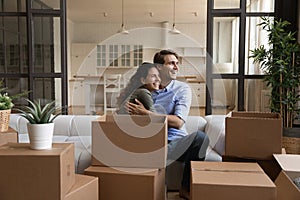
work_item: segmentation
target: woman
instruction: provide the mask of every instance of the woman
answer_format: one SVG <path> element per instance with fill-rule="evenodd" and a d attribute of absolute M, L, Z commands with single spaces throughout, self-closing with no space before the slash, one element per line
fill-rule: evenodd
<path fill-rule="evenodd" d="M 129 82 L 125 88 L 122 91 L 119 97 L 118 98 L 118 103 L 119 109 L 118 114 L 128 114 L 127 110 L 126 110 L 125 106 L 128 101 L 132 103 L 136 103 L 136 99 L 142 103 L 147 110 L 149 110 L 154 111 L 153 106 L 153 101 L 151 92 L 158 90 L 161 82 L 161 80 L 159 76 L 159 72 L 156 66 L 156 64 L 148 63 L 143 63 L 143 64 L 139 66 L 135 74 L 130 78 Z"/>

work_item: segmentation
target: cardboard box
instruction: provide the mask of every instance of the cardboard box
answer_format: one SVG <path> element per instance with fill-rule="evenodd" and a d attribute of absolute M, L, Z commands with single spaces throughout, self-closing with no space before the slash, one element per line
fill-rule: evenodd
<path fill-rule="evenodd" d="M 300 198 L 300 189 L 294 184 L 293 180 L 298 177 L 300 177 L 300 155 L 292 154 L 275 154 L 274 156 L 277 161 L 281 167 L 282 170 L 279 175 L 275 181 L 275 183 L 277 187 L 277 200 L 299 200 Z"/>
<path fill-rule="evenodd" d="M 165 169 L 127 168 L 116 168 L 96 166 L 90 166 L 85 170 L 85 174 L 95 176 L 99 178 L 99 200 L 122 200 L 120 199 L 129 200 L 161 200 L 165 199 Z"/>
<path fill-rule="evenodd" d="M 64 199 L 65 200 L 98 200 L 98 178 L 96 177 L 83 175 L 75 174 L 75 183 L 72 187 L 71 189 L 66 195 Z"/>
<path fill-rule="evenodd" d="M 248 163 L 226 162 L 202 162 L 192 161 L 191 166 L 191 199 L 194 200 L 200 199 L 211 200 L 221 199 L 240 200 L 240 199 L 247 200 L 252 200 L 256 199 L 263 200 L 276 200 L 276 186 L 262 170 L 257 163 Z"/>
<path fill-rule="evenodd" d="M 163 168 L 166 166 L 167 146 L 167 123 L 166 116 L 147 116 L 119 115 L 108 115 L 100 117 L 98 120 L 92 122 L 92 165 L 95 166 L 129 167 L 146 168 Z"/>
<path fill-rule="evenodd" d="M 75 181 L 74 150 L 74 145 L 70 143 L 58 144 L 53 144 L 52 150 L 34 150 L 30 149 L 30 145 L 26 143 L 9 143 L 0 147 L 0 158 L 1 162 L 0 167 L 0 200 L 14 200 L 18 199 L 27 200 L 39 199 L 46 200 L 59 200 L 64 198 L 67 193 L 71 188 Z"/>
<path fill-rule="evenodd" d="M 16 143 L 18 142 L 18 136 L 17 132 L 13 129 L 9 127 L 9 129 L 5 132 L 0 132 L 0 146 L 5 144 L 9 142 Z"/>
<path fill-rule="evenodd" d="M 254 159 L 242 158 L 230 156 L 223 155 L 222 157 L 222 161 L 225 162 L 251 162 L 258 163 L 259 165 L 274 183 L 279 174 L 281 170 L 281 168 L 277 161 L 276 161 L 274 157 L 271 158 L 273 159 L 267 160 L 262 160 Z M 286 154 L 286 152 L 284 148 L 282 148 L 282 154 Z"/>
<path fill-rule="evenodd" d="M 222 161 L 225 162 L 244 162 L 248 163 L 250 162 L 254 163 L 258 163 L 259 165 L 263 170 L 269 177 L 272 181 L 275 181 L 279 174 L 281 170 L 281 169 L 275 158 L 274 158 L 270 160 L 260 160 L 244 158 L 235 157 L 223 155 L 222 157 Z"/>
<path fill-rule="evenodd" d="M 251 158 L 256 159 L 267 160 L 272 158 L 273 154 L 280 154 L 282 149 L 282 119 L 280 114 L 274 113 L 243 112 L 232 112 L 230 116 L 226 117 L 225 122 L 225 155 L 230 156 L 245 158 Z"/>

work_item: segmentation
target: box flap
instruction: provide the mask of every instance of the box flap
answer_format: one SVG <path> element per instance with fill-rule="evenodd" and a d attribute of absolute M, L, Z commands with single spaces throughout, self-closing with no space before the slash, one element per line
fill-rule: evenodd
<path fill-rule="evenodd" d="M 139 125 L 142 126 L 148 125 L 150 123 L 162 123 L 166 122 L 166 115 L 124 115 L 112 114 L 109 114 L 101 116 L 100 117 L 95 120 L 95 121 L 102 122 L 116 122 L 122 124 L 126 124 L 134 122 L 134 123 Z"/>
<path fill-rule="evenodd" d="M 192 183 L 195 184 L 220 185 L 244 186 L 259 187 L 267 187 L 274 188 L 275 186 L 274 184 L 263 171 L 257 163 L 250 163 L 228 162 L 192 162 L 191 166 L 192 168 Z"/>
<path fill-rule="evenodd" d="M 268 118 L 273 119 L 271 118 L 276 119 L 281 119 L 281 117 L 279 113 L 263 112 L 252 112 L 246 111 L 248 112 L 244 111 L 234 111 L 230 113 L 231 114 L 227 116 L 229 117 L 233 117 L 246 118 Z"/>
<path fill-rule="evenodd" d="M 300 172 L 300 155 L 292 154 L 275 154 L 273 155 L 281 167 L 284 171 L 296 172 Z"/>
<path fill-rule="evenodd" d="M 222 162 L 222 164 L 221 164 L 218 162 L 204 162 L 192 161 L 191 166 L 193 170 L 206 171 L 215 171 L 234 172 L 263 172 L 262 168 L 256 163 L 252 163 L 234 162 Z"/>

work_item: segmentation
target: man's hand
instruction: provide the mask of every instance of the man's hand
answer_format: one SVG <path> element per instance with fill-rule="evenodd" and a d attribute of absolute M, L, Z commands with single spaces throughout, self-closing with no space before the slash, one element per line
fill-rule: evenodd
<path fill-rule="evenodd" d="M 125 106 L 126 109 L 129 114 L 134 115 L 147 115 L 151 113 L 149 110 L 145 109 L 144 105 L 139 101 L 136 98 L 135 101 L 136 103 L 127 102 Z"/>

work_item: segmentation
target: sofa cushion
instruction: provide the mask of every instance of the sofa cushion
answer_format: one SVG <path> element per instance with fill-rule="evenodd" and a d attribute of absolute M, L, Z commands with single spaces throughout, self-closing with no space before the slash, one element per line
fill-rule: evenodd
<path fill-rule="evenodd" d="M 205 130 L 205 129 L 207 122 L 203 117 L 199 116 L 188 116 L 186 123 L 185 121 L 185 126 L 188 133 L 190 134 L 199 130 L 204 132 Z"/>
<path fill-rule="evenodd" d="M 72 119 L 72 124 L 70 125 L 71 129 L 70 132 L 70 136 L 91 136 L 91 127 L 92 121 L 93 121 L 100 117 L 96 115 L 74 115 Z"/>
<path fill-rule="evenodd" d="M 218 162 L 222 162 L 222 156 L 216 151 L 209 146 L 206 153 L 205 161 L 211 161 Z"/>
<path fill-rule="evenodd" d="M 52 142 L 55 143 L 63 143 L 67 141 L 68 140 L 68 136 L 66 136 L 54 135 L 52 139 Z M 18 142 L 21 143 L 29 143 L 29 135 L 27 134 L 19 134 L 18 137 Z"/>
<path fill-rule="evenodd" d="M 60 115 L 55 119 L 54 120 L 54 134 L 57 135 L 71 136 L 70 129 L 73 117 L 72 115 Z"/>
<path fill-rule="evenodd" d="M 75 146 L 81 148 L 86 149 L 90 151 L 91 151 L 91 146 L 92 140 L 91 136 L 71 136 L 66 139 L 66 142 L 71 142 L 75 144 Z"/>
<path fill-rule="evenodd" d="M 208 115 L 204 117 L 207 121 L 207 124 L 205 128 L 205 131 L 208 136 L 210 140 L 210 147 L 211 147 L 215 150 L 221 155 L 224 153 L 225 149 L 225 119 L 226 115 Z"/>
<path fill-rule="evenodd" d="M 18 114 L 11 114 L 10 117 L 9 126 L 18 132 L 18 134 L 27 134 L 27 126 L 28 120 Z"/>

